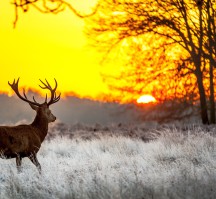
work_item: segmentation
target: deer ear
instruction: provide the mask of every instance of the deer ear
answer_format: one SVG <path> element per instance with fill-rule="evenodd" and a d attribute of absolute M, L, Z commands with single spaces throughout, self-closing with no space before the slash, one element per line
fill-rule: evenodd
<path fill-rule="evenodd" d="M 30 103 L 29 104 L 33 110 L 37 111 L 38 109 L 38 107 Z"/>

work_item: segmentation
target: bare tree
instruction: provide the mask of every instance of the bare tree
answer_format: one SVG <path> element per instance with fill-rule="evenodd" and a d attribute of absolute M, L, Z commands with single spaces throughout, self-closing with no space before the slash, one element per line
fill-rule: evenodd
<path fill-rule="evenodd" d="M 140 108 L 138 112 L 143 112 L 138 119 L 147 120 L 154 120 L 161 122 L 184 119 L 198 113 L 197 108 L 197 102 L 199 99 L 199 95 L 198 90 L 195 84 L 196 80 L 195 76 L 186 68 L 184 68 L 185 65 L 189 66 L 188 60 L 181 60 L 180 56 L 175 54 L 172 46 L 166 46 L 163 39 L 163 47 L 158 48 L 160 40 L 153 48 L 151 43 L 147 42 L 144 37 L 145 41 L 139 41 L 139 43 L 133 43 L 133 47 L 129 45 L 129 49 L 124 49 L 127 53 L 128 61 L 126 57 L 125 65 L 119 67 L 119 71 L 115 70 L 115 74 L 111 75 L 105 71 L 102 75 L 105 81 L 113 92 L 112 93 L 117 99 L 121 99 L 121 102 L 131 102 L 131 98 L 135 102 L 142 94 L 151 94 L 156 97 L 158 104 L 139 105 Z M 146 49 L 145 42 L 151 50 Z M 172 52 L 172 57 L 168 56 Z"/>
<path fill-rule="evenodd" d="M 13 4 L 15 9 L 15 15 L 14 26 L 15 28 L 18 20 L 19 12 L 20 11 L 26 12 L 29 11 L 30 7 L 34 8 L 40 12 L 43 13 L 50 13 L 57 14 L 60 12 L 66 11 L 65 10 L 66 8 L 70 9 L 74 14 L 81 18 L 89 17 L 90 16 L 94 15 L 97 10 L 97 4 L 95 7 L 92 12 L 87 14 L 83 14 L 76 10 L 73 6 L 71 2 L 66 0 L 13 0 Z"/>
<path fill-rule="evenodd" d="M 87 33 L 92 40 L 95 46 L 99 47 L 100 50 L 104 50 L 109 53 L 118 46 L 124 46 L 125 43 L 142 36 L 148 38 L 149 35 L 153 35 L 152 43 L 157 43 L 158 35 L 165 40 L 166 45 L 171 45 L 175 48 L 181 49 L 182 60 L 186 60 L 182 65 L 176 64 L 176 70 L 181 71 L 187 69 L 187 73 L 193 74 L 196 79 L 196 86 L 199 92 L 199 98 L 201 110 L 201 117 L 204 124 L 209 124 L 207 105 L 207 91 L 204 82 L 209 73 L 211 96 L 210 100 L 211 104 L 211 122 L 215 124 L 214 95 L 214 81 L 213 83 L 214 76 L 215 56 L 214 52 L 215 48 L 215 19 L 215 2 L 212 0 L 205 1 L 189 0 L 150 0 L 146 1 L 136 0 L 100 0 L 99 5 L 98 12 L 88 20 Z"/>
<path fill-rule="evenodd" d="M 150 93 L 157 98 L 157 101 L 162 102 L 168 100 L 174 100 L 183 101 L 188 100 L 188 102 L 192 103 L 198 100 L 198 91 L 195 85 L 196 80 L 195 77 L 188 68 L 193 68 L 193 66 L 189 66 L 190 64 L 190 60 L 184 59 L 179 54 L 179 50 L 174 52 L 176 46 L 166 45 L 165 40 L 160 41 L 160 38 L 157 39 L 157 44 L 151 43 L 152 37 L 147 38 L 142 38 L 140 41 L 128 46 L 129 48 L 124 50 L 123 54 L 127 53 L 127 56 L 125 56 L 124 65 L 121 67 L 119 67 L 119 72 L 116 68 L 114 75 L 107 74 L 106 70 L 102 74 L 104 80 L 114 92 L 114 94 L 118 93 L 119 97 L 124 101 L 127 101 L 127 98 L 135 100 L 143 94 Z"/>
<path fill-rule="evenodd" d="M 216 21 L 215 22 L 216 16 L 216 8 L 215 1 L 207 0 L 204 5 L 204 14 L 206 19 L 205 28 L 205 35 L 206 33 L 204 44 L 204 56 L 208 59 L 209 65 L 209 81 L 210 89 L 210 119 L 211 123 L 215 123 L 216 122 L 215 113 L 215 100 L 214 81 L 214 68 L 216 68 Z M 199 3 L 201 4 L 200 7 L 203 6 L 203 2 Z"/>

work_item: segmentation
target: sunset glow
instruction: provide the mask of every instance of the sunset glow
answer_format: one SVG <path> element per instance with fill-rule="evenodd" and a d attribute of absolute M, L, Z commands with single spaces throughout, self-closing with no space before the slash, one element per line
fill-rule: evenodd
<path fill-rule="evenodd" d="M 84 21 L 73 14 L 70 10 L 66 10 L 63 12 L 56 15 L 50 14 L 43 14 L 31 7 L 27 13 L 20 12 L 18 21 L 15 30 L 13 27 L 13 23 L 15 18 L 14 8 L 10 0 L 0 1 L 0 44 L 1 57 L 0 64 L 1 69 L 0 88 L 0 92 L 5 92 L 11 94 L 11 90 L 7 83 L 8 81 L 12 82 L 14 78 L 20 77 L 20 87 L 24 87 L 38 90 L 42 90 L 38 87 L 39 79 L 46 79 L 52 82 L 55 77 L 58 82 L 58 89 L 63 95 L 67 93 L 76 93 L 81 97 L 88 96 L 95 99 L 101 92 L 106 93 L 108 89 L 106 85 L 104 84 L 100 75 L 100 60 L 95 49 L 89 46 L 83 31 L 84 25 Z M 86 4 L 86 1 L 72 1 L 74 6 L 81 12 L 90 12 L 94 4 L 94 0 Z"/>
<path fill-rule="evenodd" d="M 156 100 L 153 96 L 149 95 L 143 95 L 137 99 L 137 103 L 145 103 L 156 102 Z"/>
<path fill-rule="evenodd" d="M 173 73 L 168 72 L 174 70 L 175 65 L 166 63 L 174 63 L 182 57 L 182 49 L 178 47 L 166 49 L 167 57 L 161 58 L 161 51 L 150 51 L 151 48 L 156 49 L 160 46 L 163 46 L 164 39 L 158 36 L 156 44 L 152 42 L 152 35 L 148 34 L 144 39 L 133 37 L 129 40 L 122 40 L 121 44 L 124 50 L 117 49 L 111 53 L 109 59 L 113 61 L 102 67 L 102 63 L 103 56 L 101 52 L 97 51 L 96 47 L 90 46 L 90 39 L 87 38 L 84 32 L 85 21 L 78 17 L 70 10 L 66 9 L 56 15 L 40 13 L 32 7 L 25 13 L 20 10 L 15 30 L 13 24 L 15 17 L 14 8 L 10 0 L 0 1 L 0 41 L 1 45 L 0 48 L 1 54 L 0 65 L 1 69 L 0 88 L 0 93 L 14 94 L 8 85 L 7 82 L 20 77 L 20 87 L 40 92 L 42 90 L 38 87 L 39 79 L 46 79 L 51 82 L 55 78 L 58 82 L 58 92 L 62 92 L 62 97 L 67 96 L 77 96 L 81 98 L 88 98 L 101 101 L 115 101 L 121 103 L 133 102 L 137 100 L 137 103 L 147 103 L 156 101 L 153 96 L 147 95 L 139 97 L 141 89 L 143 93 L 153 93 L 156 98 L 161 100 L 176 97 L 181 98 L 185 92 L 185 86 L 196 81 L 196 76 L 186 77 L 186 81 L 178 82 L 178 95 L 170 90 L 170 85 L 174 89 L 176 81 L 173 77 Z M 70 3 L 81 13 L 90 13 L 98 0 L 89 1 L 83 0 L 71 0 Z M 143 88 L 143 84 L 151 79 L 153 71 L 158 71 L 165 76 L 160 76 L 160 80 L 157 79 Z M 124 11 L 116 10 L 112 15 L 124 17 Z M 124 96 L 122 93 L 114 89 L 124 87 Z M 154 57 L 155 60 L 150 59 L 140 60 L 140 57 Z M 125 61 L 129 62 L 129 56 L 133 63 L 126 67 Z M 117 77 L 116 79 L 106 79 L 100 74 L 105 74 L 106 77 Z M 133 49 L 129 44 L 133 41 Z M 163 96 L 160 91 L 163 87 Z M 123 72 L 124 74 L 118 77 Z M 128 52 L 123 51 L 126 49 Z"/>

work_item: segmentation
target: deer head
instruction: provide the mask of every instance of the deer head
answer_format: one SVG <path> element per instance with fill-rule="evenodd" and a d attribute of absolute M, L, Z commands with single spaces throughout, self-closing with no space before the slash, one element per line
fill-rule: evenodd
<path fill-rule="evenodd" d="M 46 120 L 48 123 L 53 122 L 57 119 L 56 118 L 51 112 L 49 108 L 49 106 L 59 101 L 60 99 L 60 93 L 57 97 L 56 93 L 57 85 L 58 85 L 56 79 L 54 79 L 55 81 L 55 86 L 53 89 L 47 80 L 45 78 L 46 82 L 45 84 L 42 80 L 39 81 L 43 84 L 41 85 L 43 86 L 39 85 L 42 89 L 47 89 L 50 91 L 51 95 L 49 102 L 47 102 L 47 96 L 46 94 L 45 102 L 41 103 L 36 102 L 36 101 L 33 95 L 33 101 L 30 101 L 27 97 L 25 93 L 25 91 L 23 88 L 23 96 L 20 94 L 18 89 L 19 77 L 17 81 L 14 80 L 12 84 L 9 82 L 8 83 L 14 91 L 19 98 L 24 101 L 28 103 L 31 107 L 31 108 L 37 112 L 37 116 L 40 116 L 40 118 Z"/>

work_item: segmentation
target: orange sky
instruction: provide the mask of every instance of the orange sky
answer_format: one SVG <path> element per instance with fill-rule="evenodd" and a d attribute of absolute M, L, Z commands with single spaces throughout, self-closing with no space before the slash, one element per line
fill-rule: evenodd
<path fill-rule="evenodd" d="M 13 30 L 14 12 L 14 8 L 12 4 L 10 4 L 10 0 L 0 1 L 0 50 L 1 54 L 0 65 L 1 70 L 0 87 L 2 92 L 12 92 L 7 83 L 9 79 L 11 81 L 15 78 L 21 77 L 20 86 L 25 86 L 38 89 L 39 78 L 43 79 L 46 78 L 53 84 L 53 78 L 56 78 L 59 84 L 59 90 L 64 93 L 72 91 L 78 93 L 82 96 L 89 96 L 94 97 L 103 92 L 107 92 L 107 88 L 100 76 L 100 67 L 99 62 L 101 57 L 97 54 L 95 50 L 87 45 L 87 41 L 83 32 L 84 22 L 73 14 L 71 11 L 67 10 L 57 15 L 40 13 L 32 8 L 26 13 L 20 12 L 18 22 L 16 28 Z M 76 7 L 86 11 L 84 8 L 87 7 L 86 0 L 80 0 Z"/>

